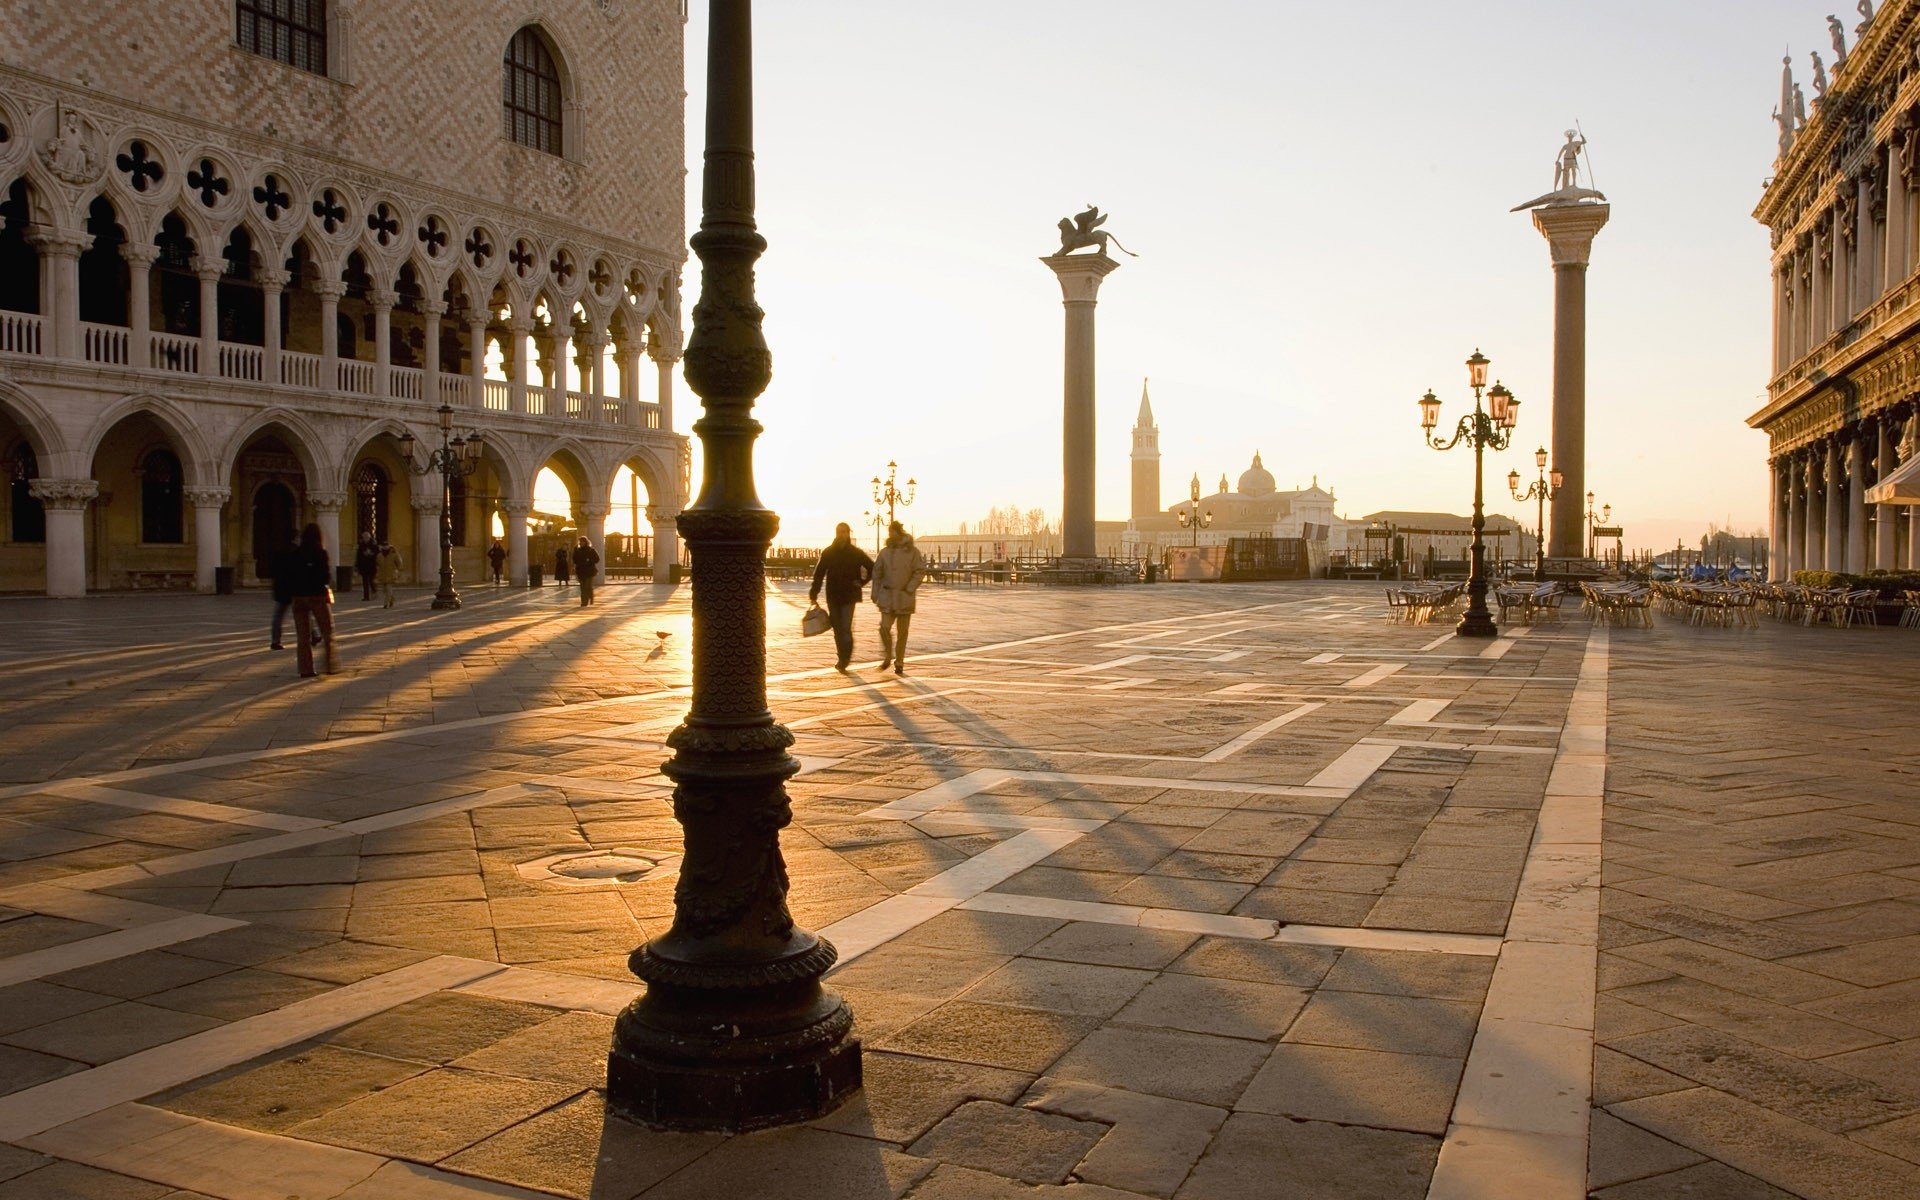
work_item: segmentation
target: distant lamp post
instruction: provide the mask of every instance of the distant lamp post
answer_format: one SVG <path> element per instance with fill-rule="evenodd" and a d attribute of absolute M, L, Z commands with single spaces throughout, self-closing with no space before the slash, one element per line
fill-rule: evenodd
<path fill-rule="evenodd" d="M 863 521 L 874 529 L 876 553 L 881 549 L 882 533 L 888 523 L 888 518 L 883 514 L 869 510 L 862 513 Z"/>
<path fill-rule="evenodd" d="M 896 507 L 910 506 L 914 501 L 918 483 L 912 478 L 907 479 L 904 489 L 896 485 L 897 463 L 888 461 L 888 474 L 884 481 L 878 475 L 871 480 L 875 505 L 885 504 L 886 508 L 886 521 L 890 526 L 894 520 Z"/>
<path fill-rule="evenodd" d="M 1611 504 L 1603 505 L 1597 515 L 1594 507 L 1595 493 L 1590 491 L 1586 495 L 1587 505 L 1585 515 L 1588 527 L 1588 559 L 1596 557 L 1597 538 L 1594 531 L 1598 525 L 1605 524 L 1610 520 Z"/>
<path fill-rule="evenodd" d="M 453 434 L 454 408 L 444 403 L 437 411 L 442 447 L 430 452 L 423 461 L 416 461 L 416 437 L 409 431 L 400 436 L 400 447 L 409 469 L 415 476 L 440 475 L 442 484 L 440 527 L 440 547 L 439 586 L 430 606 L 435 610 L 460 609 L 461 600 L 455 587 L 452 559 L 452 483 L 457 478 L 467 478 L 479 469 L 483 448 L 483 434 L 473 429 L 463 436 Z"/>
<path fill-rule="evenodd" d="M 1190 509 L 1176 513 L 1181 528 L 1191 528 L 1193 532 L 1192 546 L 1198 549 L 1198 534 L 1201 529 L 1210 527 L 1213 521 L 1213 515 L 1210 509 L 1203 513 L 1198 506 L 1201 495 L 1201 484 L 1196 473 L 1193 477 L 1190 486 Z"/>
<path fill-rule="evenodd" d="M 1469 606 L 1455 630 L 1462 637 L 1496 637 L 1498 629 L 1486 605 L 1488 582 L 1485 563 L 1483 457 L 1486 449 L 1505 450 L 1510 444 L 1520 402 L 1497 380 L 1489 391 L 1486 386 L 1489 362 L 1477 349 L 1466 362 L 1475 398 L 1475 411 L 1462 417 L 1452 438 L 1442 442 L 1433 433 L 1439 422 L 1441 402 L 1430 389 L 1419 401 L 1421 425 L 1428 445 L 1444 452 L 1465 441 L 1474 451 L 1475 477 L 1472 523 L 1471 561 L 1468 586 Z"/>
<path fill-rule="evenodd" d="M 1517 468 L 1509 473 L 1508 480 L 1511 494 L 1515 500 L 1523 503 L 1531 498 L 1537 502 L 1535 582 L 1544 582 L 1544 504 L 1554 499 L 1564 483 L 1564 475 L 1559 469 L 1548 470 L 1549 453 L 1544 446 L 1536 450 L 1535 459 L 1540 477 L 1524 491 L 1519 490 L 1520 474 Z"/>

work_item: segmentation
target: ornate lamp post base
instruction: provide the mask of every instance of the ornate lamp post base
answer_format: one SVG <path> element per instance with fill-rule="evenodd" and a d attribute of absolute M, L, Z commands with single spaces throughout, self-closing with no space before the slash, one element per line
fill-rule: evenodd
<path fill-rule="evenodd" d="M 1476 612 L 1471 606 L 1458 623 L 1455 630 L 1457 636 L 1493 638 L 1498 636 L 1498 628 L 1490 613 L 1484 607 L 1484 598 L 1482 598 L 1482 607 Z"/>
<path fill-rule="evenodd" d="M 461 600 L 457 594 L 452 594 L 446 591 L 436 592 L 431 604 L 431 610 L 450 610 L 459 609 L 462 605 Z"/>

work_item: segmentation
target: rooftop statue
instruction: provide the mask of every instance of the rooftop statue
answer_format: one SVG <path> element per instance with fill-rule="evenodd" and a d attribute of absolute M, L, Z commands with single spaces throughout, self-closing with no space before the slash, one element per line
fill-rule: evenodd
<path fill-rule="evenodd" d="M 1804 129 L 1807 122 L 1807 110 L 1804 93 L 1800 85 L 1796 83 L 1793 88 L 1794 116 L 1796 130 Z"/>
<path fill-rule="evenodd" d="M 1828 77 L 1820 55 L 1816 52 L 1810 52 L 1813 75 L 1813 84 L 1816 95 L 1816 101 L 1825 97 L 1828 89 Z"/>
<path fill-rule="evenodd" d="M 1836 74 L 1843 65 L 1847 55 L 1844 27 L 1837 15 L 1830 15 L 1827 19 L 1834 52 L 1834 69 Z"/>
<path fill-rule="evenodd" d="M 1872 0 L 1859 0 L 1857 10 L 1863 19 L 1856 29 L 1856 35 L 1863 36 L 1874 18 L 1874 10 Z"/>
<path fill-rule="evenodd" d="M 1590 200 L 1604 202 L 1607 198 L 1599 191 L 1579 186 L 1579 159 L 1588 142 L 1578 130 L 1568 130 L 1566 134 L 1566 142 L 1557 153 L 1555 171 L 1555 190 L 1511 209 L 1515 212 L 1544 206 L 1572 204 Z"/>
<path fill-rule="evenodd" d="M 1084 211 L 1071 218 L 1063 218 L 1058 223 L 1061 239 L 1060 255 L 1065 255 L 1083 247 L 1093 247 L 1102 256 L 1107 255 L 1107 246 L 1109 242 L 1130 256 L 1138 257 L 1135 253 L 1127 250 L 1110 232 L 1097 228 L 1107 221 L 1107 215 L 1100 212 L 1096 206 L 1090 204 Z"/>

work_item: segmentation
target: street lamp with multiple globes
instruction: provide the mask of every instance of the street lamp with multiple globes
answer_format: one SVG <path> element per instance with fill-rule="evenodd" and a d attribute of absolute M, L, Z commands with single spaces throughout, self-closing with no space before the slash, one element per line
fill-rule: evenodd
<path fill-rule="evenodd" d="M 1209 510 L 1202 512 L 1198 506 L 1201 495 L 1201 484 L 1196 473 L 1193 477 L 1190 486 L 1190 495 L 1191 501 L 1189 509 L 1181 511 L 1176 514 L 1181 527 L 1193 529 L 1193 538 L 1192 545 L 1197 549 L 1199 529 L 1210 527 L 1213 521 L 1213 513 Z"/>
<path fill-rule="evenodd" d="M 1544 504 L 1553 499 L 1564 484 L 1564 475 L 1559 469 L 1548 471 L 1549 452 L 1542 446 L 1535 453 L 1536 464 L 1541 476 L 1523 492 L 1519 488 L 1520 474 L 1517 469 L 1509 472 L 1508 480 L 1511 494 L 1515 500 L 1523 503 L 1530 499 L 1537 500 L 1536 546 L 1536 566 L 1534 577 L 1536 582 L 1544 582 Z"/>
<path fill-rule="evenodd" d="M 1591 491 L 1586 494 L 1587 507 L 1585 515 L 1589 531 L 1588 540 L 1588 559 L 1595 558 L 1597 538 L 1594 531 L 1598 525 L 1606 524 L 1610 520 L 1611 504 L 1603 505 L 1597 515 L 1594 508 L 1595 493 Z"/>
<path fill-rule="evenodd" d="M 1474 452 L 1475 473 L 1470 572 L 1468 586 L 1469 606 L 1455 630 L 1462 637 L 1496 637 L 1498 629 L 1486 605 L 1488 582 L 1485 565 L 1483 471 L 1483 457 L 1485 449 L 1504 450 L 1511 444 L 1511 433 L 1517 421 L 1518 400 L 1497 380 L 1489 391 L 1486 387 L 1489 362 L 1477 349 L 1466 363 L 1475 397 L 1475 411 L 1461 418 L 1453 438 L 1443 442 L 1432 433 L 1438 424 L 1441 402 L 1430 389 L 1418 402 L 1426 441 L 1437 450 L 1449 450 L 1465 440 Z"/>
<path fill-rule="evenodd" d="M 914 501 L 917 485 L 913 478 L 908 479 L 903 490 L 896 485 L 897 463 L 888 461 L 888 474 L 884 481 L 877 476 L 871 480 L 874 503 L 886 505 L 886 519 L 889 527 L 895 519 L 896 505 L 900 507 L 910 506 Z"/>
<path fill-rule="evenodd" d="M 410 430 L 399 438 L 404 459 L 413 475 L 422 476 L 439 473 L 442 483 L 439 549 L 440 553 L 439 586 L 430 606 L 436 610 L 459 609 L 461 600 L 455 587 L 452 559 L 453 530 L 452 507 L 452 481 L 470 476 L 480 467 L 484 437 L 479 430 L 470 430 L 463 436 L 453 434 L 454 408 L 444 403 L 436 411 L 443 446 L 430 452 L 424 461 L 416 462 L 416 439 Z"/>

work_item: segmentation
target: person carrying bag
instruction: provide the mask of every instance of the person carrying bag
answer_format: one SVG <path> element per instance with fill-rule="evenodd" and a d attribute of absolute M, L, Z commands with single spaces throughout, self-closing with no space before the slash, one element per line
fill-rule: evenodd
<path fill-rule="evenodd" d="M 898 521 L 891 523 L 887 545 L 876 558 L 872 580 L 872 599 L 880 610 L 879 632 L 883 653 L 878 666 L 883 671 L 890 663 L 896 675 L 904 675 L 904 656 L 918 589 L 926 574 L 926 560 Z"/>

